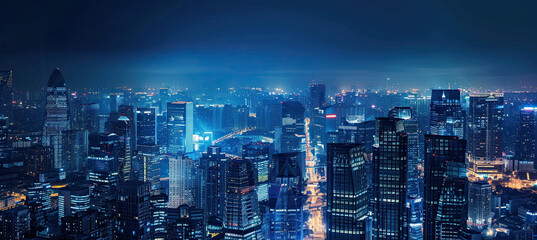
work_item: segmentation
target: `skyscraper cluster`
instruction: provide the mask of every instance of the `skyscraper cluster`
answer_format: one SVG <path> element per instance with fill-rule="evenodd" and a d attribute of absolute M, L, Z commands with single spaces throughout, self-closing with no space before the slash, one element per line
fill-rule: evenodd
<path fill-rule="evenodd" d="M 70 89 L 59 69 L 54 69 L 43 91 L 21 93 L 13 89 L 12 71 L 0 72 L 0 238 L 5 239 L 363 239 L 529 239 L 537 230 L 537 199 L 535 195 L 537 134 L 537 92 L 481 93 L 466 89 L 440 89 L 399 91 L 351 88 L 336 91 L 316 81 L 309 85 L 308 91 L 252 88 L 187 89 L 161 88 Z"/>

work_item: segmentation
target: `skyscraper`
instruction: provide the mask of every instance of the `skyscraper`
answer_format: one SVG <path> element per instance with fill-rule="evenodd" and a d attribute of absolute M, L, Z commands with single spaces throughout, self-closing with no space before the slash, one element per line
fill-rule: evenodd
<path fill-rule="evenodd" d="M 284 101 L 282 104 L 282 119 L 281 142 L 280 151 L 281 153 L 294 152 L 301 152 L 304 150 L 305 142 L 304 113 L 305 109 L 300 102 L 290 101 Z"/>
<path fill-rule="evenodd" d="M 373 192 L 372 196 L 373 208 L 373 215 L 372 230 L 374 239 L 406 239 L 408 236 L 408 209 L 406 208 L 407 196 L 407 134 L 404 127 L 404 120 L 396 118 L 377 118 L 376 122 L 377 134 L 377 141 L 374 147 L 373 160 Z"/>
<path fill-rule="evenodd" d="M 62 132 L 63 134 L 62 140 L 63 142 L 63 154 L 62 154 L 65 159 L 65 171 L 70 173 L 71 172 L 81 171 L 85 167 L 86 163 L 88 147 L 88 130 L 67 130 Z"/>
<path fill-rule="evenodd" d="M 200 164 L 202 171 L 202 179 L 203 183 L 201 185 L 204 193 L 202 197 L 204 198 L 204 204 L 203 208 L 209 218 L 214 216 L 222 219 L 225 213 L 224 209 L 225 207 L 225 198 L 226 170 L 227 158 L 224 153 L 221 152 L 221 146 L 209 146 L 206 153 L 203 153 L 200 159 Z"/>
<path fill-rule="evenodd" d="M 322 83 L 311 83 L 309 86 L 309 94 L 308 109 L 313 110 L 311 109 L 319 108 L 325 104 L 326 103 L 325 98 L 325 93 L 326 89 L 324 84 Z"/>
<path fill-rule="evenodd" d="M 327 219 L 327 239 L 332 240 L 337 240 L 366 239 L 366 224 L 368 209 L 366 167 L 364 158 L 365 150 L 363 144 L 348 144 L 328 143 L 327 152 L 327 210 L 328 214 Z"/>
<path fill-rule="evenodd" d="M 137 134 L 137 145 L 156 145 L 156 117 L 155 108 L 137 108 L 136 112 L 137 116 L 136 122 Z"/>
<path fill-rule="evenodd" d="M 304 187 L 302 174 L 296 153 L 284 153 L 274 155 L 273 181 L 271 180 L 269 199 L 269 228 L 270 230 L 269 239 L 303 239 L 303 230 L 304 221 L 303 210 L 304 198 L 302 193 Z"/>
<path fill-rule="evenodd" d="M 115 199 L 119 178 L 117 152 L 118 135 L 112 133 L 110 134 L 91 134 L 89 137 L 88 168 L 89 181 L 92 183 L 91 198 L 92 205 L 99 209 L 102 212 L 111 212 L 111 203 Z"/>
<path fill-rule="evenodd" d="M 531 171 L 537 168 L 537 151 L 536 145 L 537 137 L 537 122 L 536 120 L 537 108 L 527 106 L 520 109 L 519 118 L 516 124 L 515 152 L 515 158 L 513 158 L 519 162 L 519 170 L 526 171 Z"/>
<path fill-rule="evenodd" d="M 234 240 L 250 240 L 263 239 L 261 232 L 261 219 L 259 215 L 259 210 L 255 185 L 254 172 L 252 163 L 248 160 L 237 158 L 230 160 L 228 167 L 228 171 L 226 187 L 225 228 L 225 239 Z"/>
<path fill-rule="evenodd" d="M 13 122 L 12 116 L 13 104 L 14 97 L 13 84 L 13 73 L 12 69 L 7 71 L 0 71 L 0 115 L 10 119 Z"/>
<path fill-rule="evenodd" d="M 63 157 L 62 142 L 62 132 L 70 128 L 69 104 L 68 97 L 68 92 L 65 81 L 62 74 L 57 67 L 52 73 L 49 79 L 46 90 L 46 100 L 47 102 L 45 108 L 46 113 L 45 118 L 42 142 L 44 146 L 51 146 L 54 151 L 54 168 L 64 168 L 66 164 Z"/>
<path fill-rule="evenodd" d="M 469 189 L 468 217 L 469 228 L 474 230 L 481 231 L 485 230 L 491 224 L 492 220 L 492 211 L 491 207 L 492 191 L 492 186 L 485 181 L 478 181 L 470 184 Z"/>
<path fill-rule="evenodd" d="M 118 195 L 117 206 L 116 239 L 149 239 L 150 233 L 151 206 L 150 203 L 150 184 L 138 181 L 132 181 L 120 184 Z"/>
<path fill-rule="evenodd" d="M 195 176 L 193 170 L 193 164 L 192 159 L 181 155 L 175 156 L 168 156 L 169 164 L 169 199 L 168 208 L 176 208 L 184 204 L 189 205 L 193 205 L 195 195 L 193 185 L 193 179 Z"/>
<path fill-rule="evenodd" d="M 463 140 L 465 137 L 466 112 L 462 109 L 460 95 L 461 90 L 457 89 L 433 89 L 431 94 L 430 113 L 430 130 L 431 134 L 450 136 L 456 136 Z"/>
<path fill-rule="evenodd" d="M 172 154 L 192 152 L 193 150 L 193 106 L 191 102 L 171 102 L 167 104 L 167 142 L 168 152 Z"/>
<path fill-rule="evenodd" d="M 160 192 L 160 161 L 162 157 L 160 154 L 160 145 L 138 145 L 138 156 L 137 158 L 140 165 L 139 168 L 139 172 L 138 176 L 140 181 L 149 182 L 150 184 L 152 194 L 156 194 Z"/>
<path fill-rule="evenodd" d="M 466 141 L 454 136 L 425 135 L 425 170 L 424 195 L 425 199 L 424 212 L 425 216 L 424 239 L 453 239 L 458 237 L 461 230 L 465 228 L 466 222 L 466 214 L 465 209 L 467 193 L 466 191 L 467 185 L 465 156 L 466 152 Z"/>
<path fill-rule="evenodd" d="M 474 173 L 493 177 L 501 174 L 503 170 L 503 95 L 499 94 L 483 94 L 479 95 L 473 95 L 470 97 L 469 116 L 469 158 L 470 168 Z"/>
<path fill-rule="evenodd" d="M 121 181 L 128 181 L 131 179 L 132 163 L 132 151 L 135 150 L 131 148 L 133 139 L 131 139 L 131 124 L 134 124 L 125 115 L 120 116 L 115 124 L 115 128 L 114 132 L 118 135 L 118 152 L 119 170 L 119 174 Z"/>
<path fill-rule="evenodd" d="M 257 193 L 259 202 L 267 201 L 269 193 L 269 173 L 270 151 L 270 143 L 257 142 L 253 142 L 243 146 L 242 155 L 243 159 L 251 161 L 254 167 L 254 172 L 256 179 Z"/>

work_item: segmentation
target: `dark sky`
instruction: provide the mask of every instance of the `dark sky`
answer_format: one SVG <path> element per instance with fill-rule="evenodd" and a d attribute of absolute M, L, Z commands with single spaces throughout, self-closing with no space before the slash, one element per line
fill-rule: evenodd
<path fill-rule="evenodd" d="M 404 86 L 421 87 L 446 86 L 448 82 L 459 83 L 474 87 L 498 86 L 517 87 L 523 82 L 537 86 L 537 1 L 362 1 L 200 1 L 19 1 L 11 0 L 3 2 L 0 11 L 0 69 L 14 69 L 15 87 L 33 89 L 43 86 L 54 67 L 60 67 L 70 87 L 159 86 L 239 86 L 300 87 L 315 79 L 333 86 L 374 86 L 387 76 Z"/>

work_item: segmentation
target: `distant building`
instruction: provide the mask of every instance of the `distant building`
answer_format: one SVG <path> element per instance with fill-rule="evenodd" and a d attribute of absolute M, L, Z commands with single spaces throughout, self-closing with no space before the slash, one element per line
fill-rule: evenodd
<path fill-rule="evenodd" d="M 304 151 L 305 143 L 305 130 L 304 126 L 305 122 L 304 113 L 305 109 L 300 102 L 289 101 L 285 101 L 282 103 L 281 136 L 281 140 L 280 153 L 295 152 L 300 152 Z"/>
<path fill-rule="evenodd" d="M 368 214 L 368 206 L 369 200 L 367 194 L 366 166 L 364 158 L 365 149 L 363 144 L 346 144 L 328 143 L 327 156 L 327 225 L 327 239 L 332 240 L 336 240 L 367 239 L 366 228 Z"/>

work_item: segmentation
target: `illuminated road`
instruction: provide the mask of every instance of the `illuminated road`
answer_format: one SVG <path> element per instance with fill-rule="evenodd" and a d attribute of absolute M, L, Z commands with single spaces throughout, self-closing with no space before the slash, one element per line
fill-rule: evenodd
<path fill-rule="evenodd" d="M 311 151 L 309 135 L 309 125 L 310 121 L 307 117 L 305 120 L 306 144 L 306 175 L 307 185 L 305 189 L 305 195 L 307 195 L 307 199 L 305 209 L 309 214 L 305 227 L 313 232 L 311 234 L 304 237 L 304 239 L 315 240 L 326 238 L 326 228 L 324 222 L 323 209 L 326 205 L 324 200 L 323 202 L 324 194 L 320 190 L 320 183 L 327 180 L 322 178 L 317 165 L 317 160 Z"/>

